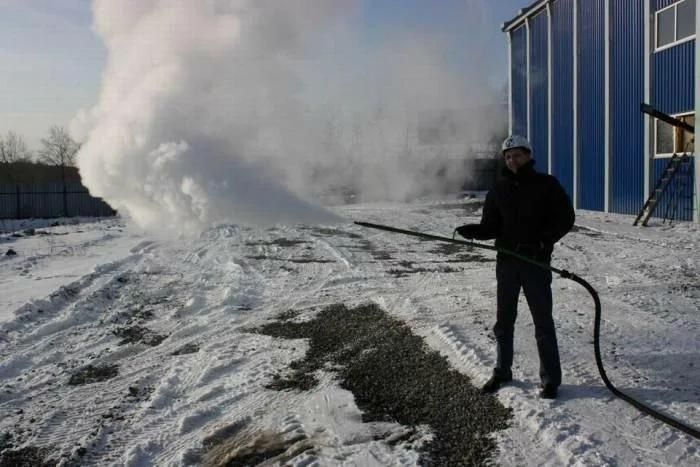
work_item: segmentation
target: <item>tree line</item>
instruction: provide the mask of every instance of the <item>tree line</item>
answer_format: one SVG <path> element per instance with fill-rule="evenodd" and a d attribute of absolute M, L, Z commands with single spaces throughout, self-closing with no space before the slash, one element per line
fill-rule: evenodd
<path fill-rule="evenodd" d="M 52 126 L 46 137 L 41 139 L 41 147 L 36 151 L 30 151 L 23 137 L 13 131 L 9 131 L 4 135 L 0 134 L 0 183 L 11 184 L 23 184 L 57 182 L 62 182 L 65 187 L 67 182 L 80 181 L 80 176 L 76 167 L 76 155 L 81 145 L 73 139 L 65 128 L 58 126 Z"/>
<path fill-rule="evenodd" d="M 35 162 L 42 164 L 61 167 L 76 167 L 76 155 L 81 145 L 73 139 L 65 128 L 58 126 L 52 126 L 47 137 L 41 139 L 41 147 L 35 152 L 29 150 L 22 136 L 13 131 L 8 131 L 4 136 L 0 134 L 0 164 L 7 164 Z"/>

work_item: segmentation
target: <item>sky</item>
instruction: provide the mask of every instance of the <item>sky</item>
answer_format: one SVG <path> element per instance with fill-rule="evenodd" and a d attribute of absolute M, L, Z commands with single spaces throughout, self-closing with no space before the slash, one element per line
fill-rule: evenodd
<path fill-rule="evenodd" d="M 0 135 L 12 130 L 23 136 L 31 149 L 37 149 L 51 125 L 68 126 L 79 110 L 93 107 L 99 99 L 102 77 L 107 61 L 107 50 L 92 26 L 91 0 L 0 0 Z M 411 29 L 429 36 L 440 35 L 448 46 L 445 52 L 456 65 L 469 68 L 469 60 L 460 51 L 466 36 L 462 27 L 464 15 L 469 15 L 467 0 L 363 0 L 356 20 L 366 33 L 364 46 L 369 49 L 378 41 L 398 29 Z M 506 58 L 504 37 L 500 30 L 501 23 L 515 16 L 518 9 L 530 4 L 530 0 L 498 0 L 485 2 L 484 22 L 492 25 L 488 55 L 493 57 L 492 78 L 494 82 L 505 81 Z"/>
<path fill-rule="evenodd" d="M 142 227 L 170 234 L 195 234 L 213 223 L 226 222 L 261 225 L 283 222 L 332 222 L 336 218 L 316 205 L 349 201 L 399 201 L 456 192 L 474 175 L 465 160 L 485 153 L 506 135 L 507 120 L 503 96 L 507 80 L 505 36 L 499 28 L 529 1 L 455 0 L 83 0 L 0 0 L 0 135 L 14 130 L 36 151 L 52 125 L 65 126 L 82 146 L 75 159 L 85 187 Z"/>

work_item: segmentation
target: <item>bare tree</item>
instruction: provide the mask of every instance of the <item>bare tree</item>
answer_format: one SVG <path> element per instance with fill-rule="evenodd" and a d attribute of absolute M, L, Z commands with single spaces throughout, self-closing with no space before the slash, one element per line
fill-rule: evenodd
<path fill-rule="evenodd" d="M 23 138 L 15 132 L 8 131 L 6 137 L 0 137 L 0 163 L 9 163 L 30 161 L 31 157 L 31 154 L 27 147 Z"/>
<path fill-rule="evenodd" d="M 75 166 L 75 157 L 81 145 L 73 140 L 65 128 L 58 126 L 52 126 L 49 131 L 49 136 L 41 140 L 43 147 L 38 154 L 38 160 L 43 163 L 61 167 L 61 174 L 63 186 L 63 216 L 69 216 L 67 198 L 68 191 L 66 177 L 66 167 Z"/>
<path fill-rule="evenodd" d="M 43 163 L 62 167 L 75 166 L 75 157 L 81 145 L 73 140 L 65 128 L 58 126 L 52 126 L 49 131 L 49 136 L 41 140 L 43 147 L 39 151 L 38 156 L 38 160 Z"/>

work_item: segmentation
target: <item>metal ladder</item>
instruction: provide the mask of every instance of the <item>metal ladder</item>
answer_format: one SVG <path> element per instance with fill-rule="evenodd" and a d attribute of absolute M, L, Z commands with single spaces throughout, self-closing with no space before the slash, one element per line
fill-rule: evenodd
<path fill-rule="evenodd" d="M 661 176 L 657 181 L 655 186 L 632 225 L 637 226 L 641 219 L 641 224 L 645 226 L 657 207 L 662 196 L 670 185 L 682 165 L 687 165 L 690 157 L 686 154 L 676 154 L 674 153 Z M 682 129 L 694 135 L 695 131 L 694 127 L 685 122 L 659 111 L 652 106 L 642 103 L 640 110 L 642 112 L 671 125 Z M 671 222 L 675 218 L 682 196 L 686 189 L 685 184 L 679 184 L 680 180 L 677 181 L 677 189 L 673 191 L 671 199 L 667 205 L 664 217 L 664 222 L 670 218 Z"/>
<path fill-rule="evenodd" d="M 665 211 L 663 219 L 663 223 L 669 222 L 670 226 L 674 220 L 681 219 L 683 214 L 689 214 L 684 212 L 679 213 L 679 208 L 683 206 L 692 213 L 692 202 L 693 194 L 692 177 L 690 169 L 690 158 L 688 152 L 682 156 L 674 178 L 673 183 L 669 185 L 668 191 L 669 199 Z"/>
<path fill-rule="evenodd" d="M 658 205 L 661 197 L 671 183 L 679 168 L 684 158 L 688 158 L 685 155 L 673 154 L 662 175 L 657 181 L 656 184 L 649 197 L 640 211 L 633 224 L 635 226 L 637 226 L 641 219 L 641 225 L 646 226 L 649 219 L 651 217 Z"/>

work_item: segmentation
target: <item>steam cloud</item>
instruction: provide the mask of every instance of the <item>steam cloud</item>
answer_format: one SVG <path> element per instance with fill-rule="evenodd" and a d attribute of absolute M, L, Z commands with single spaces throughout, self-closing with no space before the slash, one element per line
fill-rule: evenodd
<path fill-rule="evenodd" d="M 464 28 L 473 31 L 474 40 L 464 46 L 471 68 L 454 70 L 440 40 L 435 35 L 398 31 L 369 45 L 357 23 L 362 4 L 361 0 L 94 0 L 94 28 L 104 41 L 109 55 L 99 104 L 77 116 L 70 129 L 84 143 L 77 157 L 81 173 L 90 190 L 133 218 L 140 226 L 185 233 L 197 231 L 211 223 L 226 220 L 257 224 L 335 221 L 335 216 L 311 200 L 328 200 L 351 195 L 364 200 L 404 200 L 414 196 L 458 187 L 466 175 L 460 162 L 470 144 L 485 140 L 502 122 L 496 106 L 498 94 L 487 85 L 482 62 L 483 0 L 469 0 Z"/>

